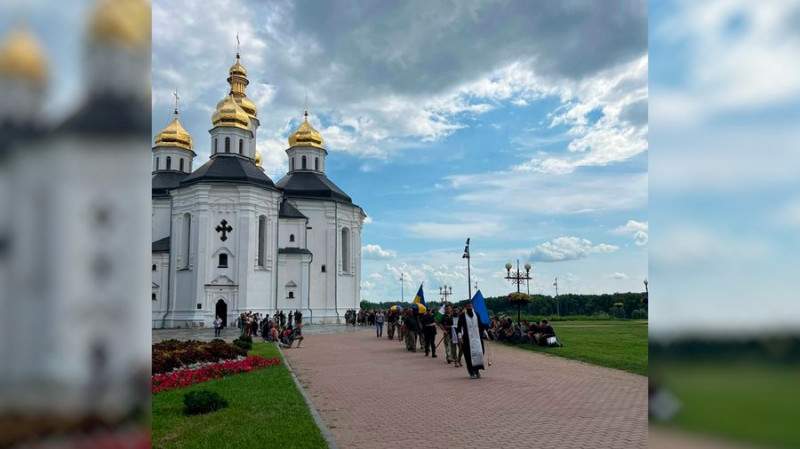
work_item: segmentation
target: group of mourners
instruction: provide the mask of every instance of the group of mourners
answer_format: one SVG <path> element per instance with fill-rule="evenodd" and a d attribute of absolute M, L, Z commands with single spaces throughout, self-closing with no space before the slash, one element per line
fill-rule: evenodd
<path fill-rule="evenodd" d="M 344 313 L 345 321 L 346 325 L 350 325 L 354 326 L 375 325 L 377 312 L 373 310 L 366 311 L 362 309 L 357 311 L 353 309 L 349 309 Z"/>
<path fill-rule="evenodd" d="M 373 314 L 377 338 L 382 338 L 384 324 L 386 324 L 388 339 L 393 341 L 396 333 L 398 341 L 404 341 L 408 352 L 417 352 L 417 346 L 425 352 L 425 356 L 438 357 L 436 353 L 437 347 L 436 337 L 439 329 L 444 333 L 442 341 L 447 363 L 457 367 L 465 366 L 471 379 L 481 378 L 479 370 L 485 370 L 486 353 L 483 340 L 489 338 L 486 332 L 488 327 L 474 310 L 471 303 L 467 303 L 462 309 L 446 306 L 443 316 L 437 321 L 430 307 L 423 315 L 411 308 L 400 311 L 392 310 L 386 312 L 379 310 Z"/>
<path fill-rule="evenodd" d="M 302 342 L 304 338 L 302 335 L 302 312 L 295 310 L 296 311 L 286 313 L 279 311 L 270 318 L 269 314 L 254 313 L 250 312 L 243 313 L 234 321 L 234 325 L 238 326 L 242 336 L 248 335 L 254 337 L 261 335 L 265 341 L 276 342 L 282 347 L 289 348 L 297 341 L 298 343 L 298 348 L 302 348 Z M 218 315 L 214 322 L 215 332 L 215 336 L 219 336 L 222 321 Z"/>
<path fill-rule="evenodd" d="M 515 325 L 511 317 L 499 317 L 495 316 L 490 319 L 490 323 L 487 332 L 490 340 L 514 344 L 531 344 L 541 346 L 564 346 L 557 341 L 555 332 L 553 328 L 546 319 L 532 323 L 524 319 L 520 325 Z"/>

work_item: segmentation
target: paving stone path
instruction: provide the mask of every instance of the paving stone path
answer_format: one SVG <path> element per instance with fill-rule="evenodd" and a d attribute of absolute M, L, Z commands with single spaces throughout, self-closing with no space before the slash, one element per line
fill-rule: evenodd
<path fill-rule="evenodd" d="M 437 359 L 424 356 L 424 352 L 408 353 L 401 342 L 377 338 L 371 329 L 359 328 L 353 332 L 307 333 L 303 348 L 284 349 L 284 354 L 341 448 L 391 448 L 414 447 L 437 448 L 537 447 L 562 448 L 646 448 L 648 439 L 647 416 L 647 377 L 490 343 L 488 349 L 493 366 L 484 371 L 481 379 L 469 379 L 466 369 L 448 365 L 442 351 Z"/>

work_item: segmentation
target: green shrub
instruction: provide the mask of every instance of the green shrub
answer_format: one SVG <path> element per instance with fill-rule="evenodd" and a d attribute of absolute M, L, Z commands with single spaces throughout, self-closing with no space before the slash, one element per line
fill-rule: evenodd
<path fill-rule="evenodd" d="M 617 318 L 626 318 L 626 314 L 624 308 L 613 307 L 609 309 L 609 313 L 612 317 Z"/>
<path fill-rule="evenodd" d="M 225 340 L 218 338 L 216 338 L 212 340 L 208 343 L 226 343 Z"/>
<path fill-rule="evenodd" d="M 253 346 L 253 341 L 251 336 L 249 335 L 244 335 L 240 337 L 233 341 L 233 344 L 243 349 L 247 350 L 251 350 Z"/>
<path fill-rule="evenodd" d="M 631 317 L 633 319 L 647 319 L 648 317 L 648 313 L 646 309 L 637 309 L 632 312 Z"/>
<path fill-rule="evenodd" d="M 216 392 L 205 390 L 195 390 L 184 395 L 184 413 L 188 415 L 192 415 L 209 413 L 227 407 L 229 402 Z"/>

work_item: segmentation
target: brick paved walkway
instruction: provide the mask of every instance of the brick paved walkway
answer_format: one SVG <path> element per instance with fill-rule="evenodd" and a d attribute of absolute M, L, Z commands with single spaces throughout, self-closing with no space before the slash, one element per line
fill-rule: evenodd
<path fill-rule="evenodd" d="M 469 448 L 541 446 L 552 448 L 647 448 L 647 377 L 551 356 L 491 344 L 488 349 L 493 365 L 483 372 L 481 379 L 470 380 L 465 368 L 454 368 L 446 363 L 443 351 L 436 360 L 424 356 L 424 352 L 408 353 L 400 342 L 376 338 L 373 330 L 307 336 L 303 348 L 283 350 L 285 355 L 341 448 L 401 448 L 418 446 L 428 448 Z"/>

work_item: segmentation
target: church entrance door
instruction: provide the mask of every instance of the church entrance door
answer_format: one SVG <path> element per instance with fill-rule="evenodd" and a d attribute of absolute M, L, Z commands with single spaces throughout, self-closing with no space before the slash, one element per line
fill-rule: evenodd
<path fill-rule="evenodd" d="M 221 318 L 223 327 L 227 327 L 227 304 L 220 298 L 216 304 L 215 314 Z"/>

